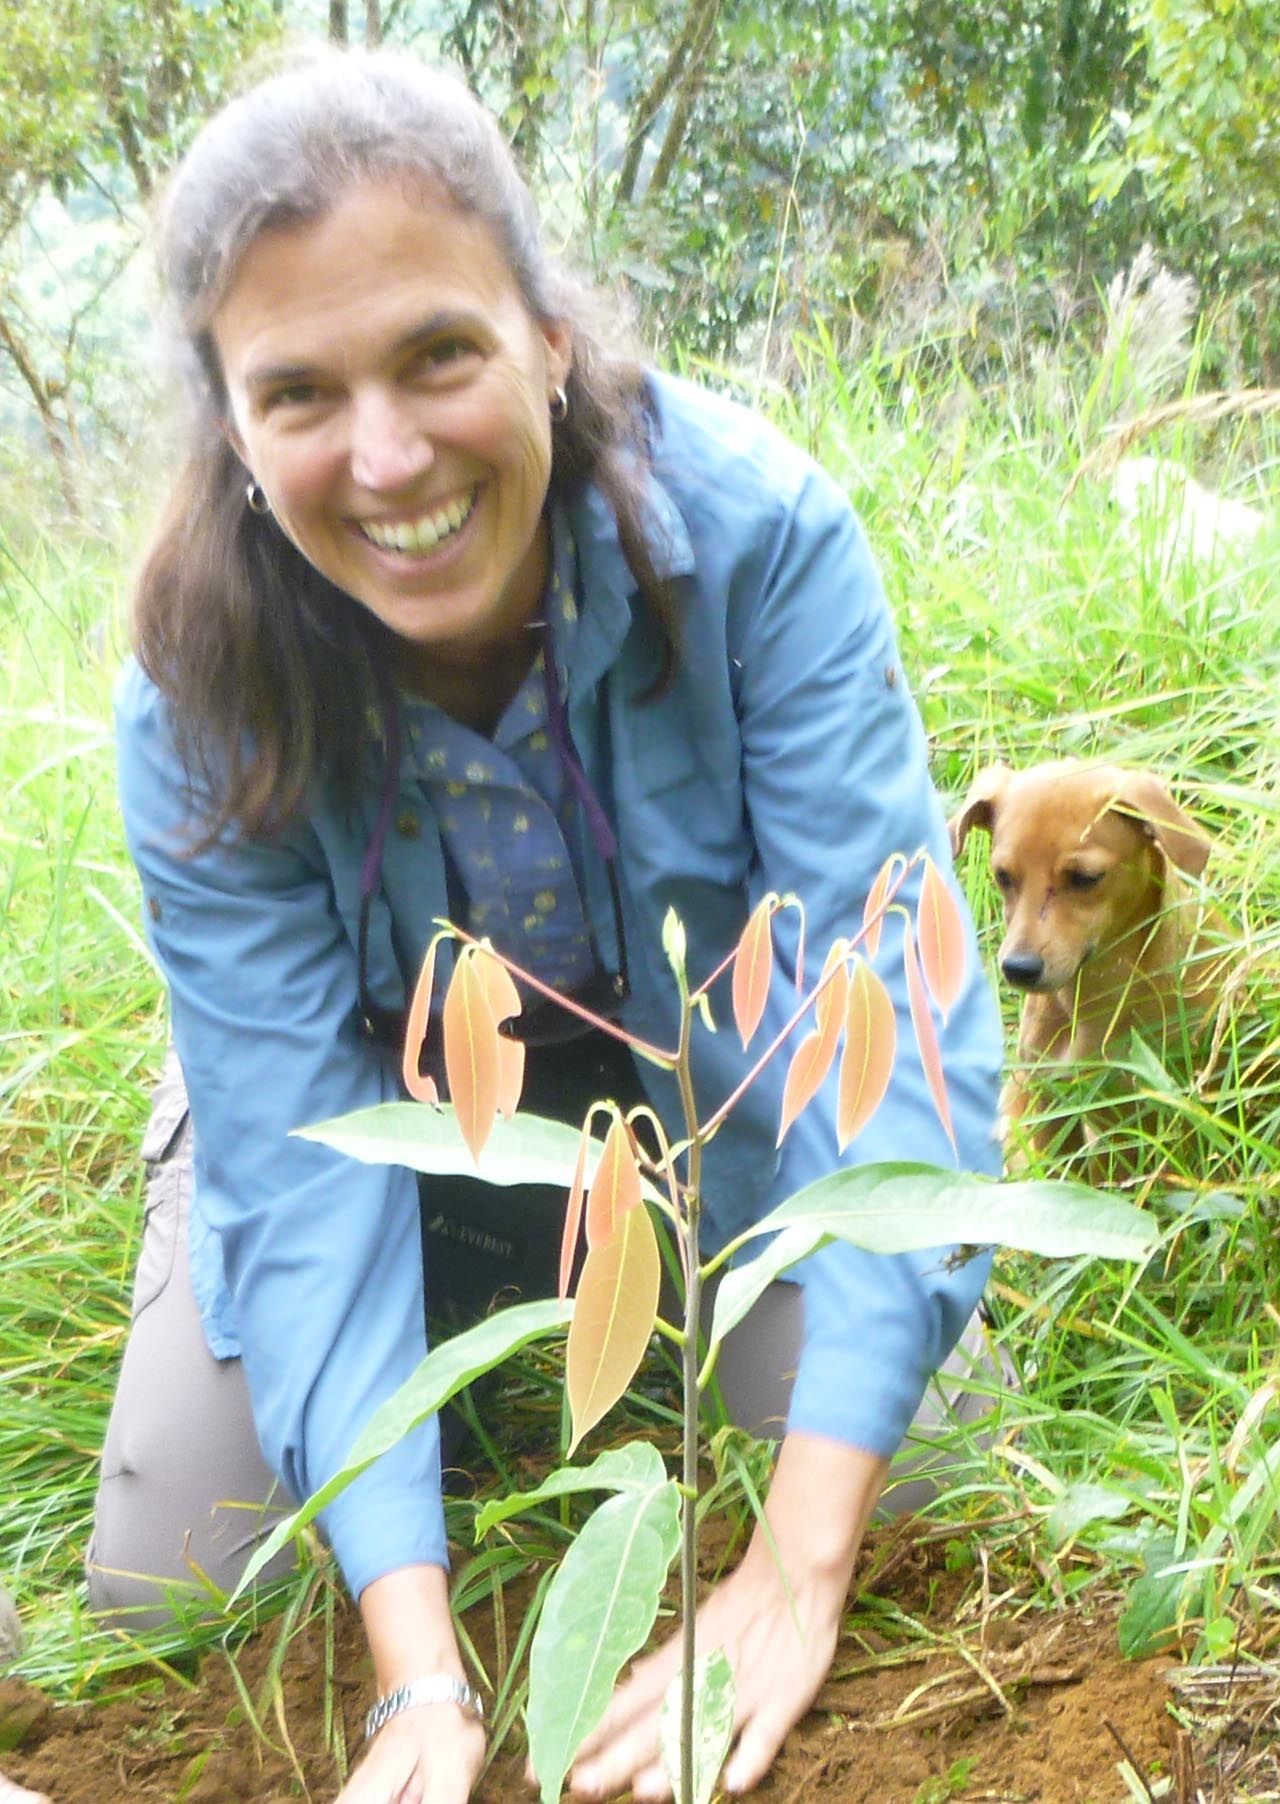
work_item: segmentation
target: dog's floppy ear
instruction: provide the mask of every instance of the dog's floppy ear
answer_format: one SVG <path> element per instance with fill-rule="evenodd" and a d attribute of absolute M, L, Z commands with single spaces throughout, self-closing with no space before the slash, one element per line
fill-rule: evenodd
<path fill-rule="evenodd" d="M 995 810 L 1013 774 L 1008 766 L 998 763 L 987 767 L 976 776 L 962 809 L 951 818 L 948 824 L 953 857 L 958 857 L 971 830 L 975 828 L 991 833 Z"/>
<path fill-rule="evenodd" d="M 1212 840 L 1178 806 L 1163 783 L 1149 771 L 1125 772 L 1112 806 L 1116 811 L 1136 820 L 1177 868 L 1198 877 L 1205 870 L 1212 848 Z"/>

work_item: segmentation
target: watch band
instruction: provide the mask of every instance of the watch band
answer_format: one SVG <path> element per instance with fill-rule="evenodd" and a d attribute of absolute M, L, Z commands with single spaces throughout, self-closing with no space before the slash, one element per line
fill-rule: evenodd
<path fill-rule="evenodd" d="M 391 1718 L 411 1708 L 427 1705 L 455 1704 L 479 1724 L 484 1720 L 483 1702 L 477 1692 L 463 1679 L 448 1674 L 434 1674 L 412 1680 L 385 1694 L 375 1702 L 367 1714 L 365 1726 L 365 1740 L 371 1740 Z"/>

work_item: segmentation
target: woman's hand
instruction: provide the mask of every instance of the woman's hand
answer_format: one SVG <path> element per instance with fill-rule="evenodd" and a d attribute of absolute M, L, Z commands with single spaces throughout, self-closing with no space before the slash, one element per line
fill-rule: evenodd
<path fill-rule="evenodd" d="M 466 1804 L 483 1763 L 485 1744 L 484 1728 L 455 1703 L 415 1705 L 388 1719 L 340 1795 L 337 1804 Z M 360 1596 L 360 1609 L 375 1669 L 377 1692 L 380 1697 L 413 1680 L 439 1674 L 465 1677 L 450 1613 L 446 1573 L 438 1566 L 414 1566 L 391 1572 L 366 1587 Z"/>
<path fill-rule="evenodd" d="M 483 1728 L 453 1704 L 416 1706 L 391 1719 L 374 1739 L 366 1755 L 340 1795 L 337 1804 L 466 1804 L 481 1768 L 486 1747 Z M 0 1804 L 8 1803 L 0 1791 Z"/>
<path fill-rule="evenodd" d="M 784 1439 L 765 1512 L 768 1534 L 758 1524 L 742 1564 L 708 1596 L 698 1612 L 696 1630 L 700 1652 L 723 1648 L 734 1672 L 736 1746 L 724 1768 L 723 1783 L 730 1792 L 748 1791 L 764 1777 L 792 1726 L 810 1707 L 830 1668 L 857 1549 L 888 1470 L 886 1460 L 813 1435 L 796 1433 Z M 584 1798 L 605 1798 L 630 1787 L 638 1800 L 669 1798 L 671 1789 L 658 1757 L 658 1716 L 663 1695 L 682 1662 L 679 1635 L 637 1664 L 614 1698 L 601 1725 L 580 1749 L 571 1776 L 572 1790 Z"/>

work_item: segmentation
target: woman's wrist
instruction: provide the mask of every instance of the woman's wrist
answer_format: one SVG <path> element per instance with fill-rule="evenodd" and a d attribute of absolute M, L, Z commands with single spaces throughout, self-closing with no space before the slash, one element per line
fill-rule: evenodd
<path fill-rule="evenodd" d="M 765 1508 L 765 1526 L 757 1527 L 748 1556 L 780 1563 L 791 1581 L 807 1573 L 847 1585 L 864 1534 L 889 1471 L 889 1461 L 865 1450 L 804 1431 L 788 1432 L 781 1445 Z"/>
<path fill-rule="evenodd" d="M 449 1607 L 447 1571 L 439 1565 L 416 1565 L 395 1570 L 369 1583 L 360 1595 L 359 1607 L 374 1666 L 377 1694 L 381 1696 L 409 1682 L 437 1674 L 464 1679 L 465 1673 Z"/>

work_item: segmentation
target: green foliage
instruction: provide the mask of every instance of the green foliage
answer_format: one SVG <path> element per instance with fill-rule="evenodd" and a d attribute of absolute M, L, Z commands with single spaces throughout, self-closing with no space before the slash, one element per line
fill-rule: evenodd
<path fill-rule="evenodd" d="M 47 184 L 62 194 L 123 166 L 144 198 L 202 115 L 221 95 L 233 69 L 249 50 L 279 30 L 269 0 L 224 0 L 201 6 L 190 0 L 66 0 L 57 7 L 5 7 L 0 13 L 0 239 L 15 224 L 26 204 Z"/>
<path fill-rule="evenodd" d="M 93 376 L 96 333 L 89 323 L 127 266 L 139 235 L 135 213 L 211 105 L 224 93 L 241 58 L 280 29 L 270 0 L 66 0 L 58 6 L 0 7 L 0 384 L 21 397 L 39 425 L 58 476 L 64 509 L 74 519 L 84 512 L 80 458 L 90 447 L 81 416 L 96 413 Z M 53 250 L 30 223 L 39 203 L 52 197 L 72 208 L 55 227 L 56 239 L 78 241 L 78 257 L 63 243 Z M 129 347 L 129 394 L 136 395 L 136 342 Z M 123 329 L 136 341 L 141 322 L 127 318 Z"/>
<path fill-rule="evenodd" d="M 1213 225 L 1220 246 L 1243 236 L 1255 251 L 1275 241 L 1280 215 L 1280 17 L 1275 0 L 1139 0 L 1130 8 L 1146 52 L 1146 92 L 1126 134 L 1124 155 L 1117 169 L 1137 169 L 1154 192 L 1177 209 L 1187 209 L 1203 223 Z"/>
<path fill-rule="evenodd" d="M 694 1712 L 688 1793 L 690 1804 L 709 1804 L 717 1789 L 722 1767 L 732 1742 L 735 1723 L 735 1688 L 732 1667 L 722 1650 L 718 1648 L 696 1657 L 693 1676 Z M 663 1767 L 674 1797 L 682 1797 L 681 1698 L 680 1674 L 671 1682 L 663 1698 L 659 1722 L 659 1743 Z"/>
<path fill-rule="evenodd" d="M 656 1616 L 662 1587 L 680 1542 L 680 1498 L 675 1482 L 661 1477 L 646 1491 L 614 1496 L 594 1513 L 568 1551 L 548 1593 L 530 1651 L 530 1696 L 527 1716 L 531 1757 L 538 1775 L 542 1804 L 557 1804 L 565 1774 L 581 1742 L 600 1721 L 624 1663 L 646 1642 Z"/>
<path fill-rule="evenodd" d="M 1220 293 L 1232 284 L 1247 286 L 1253 307 L 1255 351 L 1266 377 L 1280 351 L 1280 325 L 1268 290 L 1280 269 L 1280 11 L 1275 0 L 1134 0 L 1130 10 L 1145 56 L 1144 78 L 1136 106 L 1113 113 L 1107 152 L 1097 157 L 1095 192 L 1112 200 L 1126 183 L 1139 182 L 1169 223 L 1168 237 L 1201 279 Z"/>

